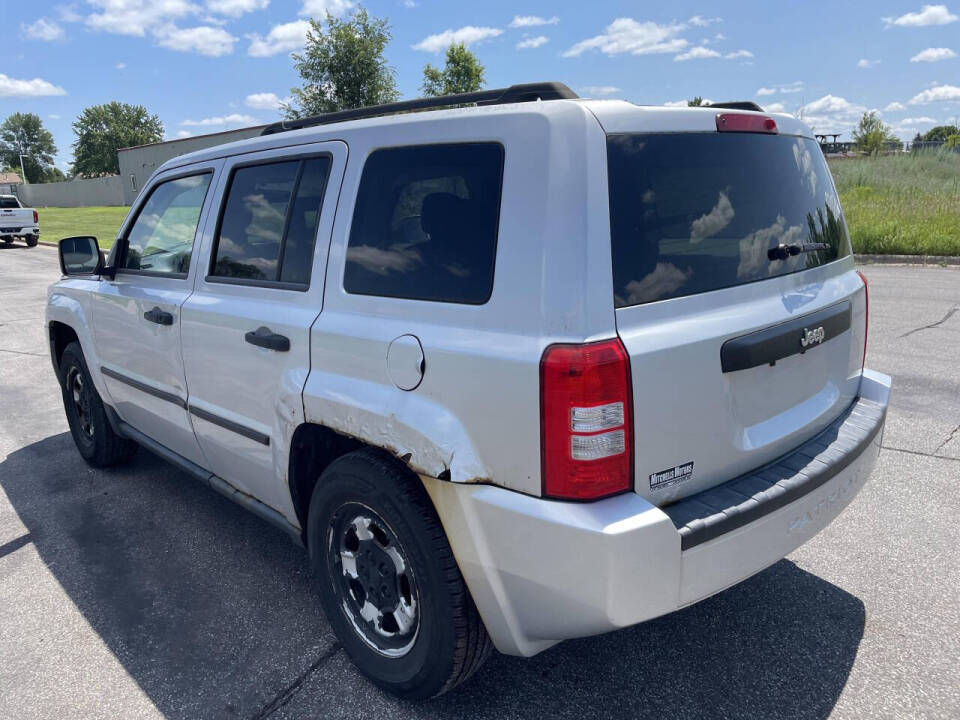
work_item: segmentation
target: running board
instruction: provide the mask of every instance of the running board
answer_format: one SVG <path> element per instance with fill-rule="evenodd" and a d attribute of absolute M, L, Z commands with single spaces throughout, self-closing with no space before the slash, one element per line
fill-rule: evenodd
<path fill-rule="evenodd" d="M 104 408 L 111 426 L 120 435 L 137 443 L 169 463 L 177 467 L 212 489 L 286 533 L 297 546 L 305 547 L 302 531 L 290 523 L 281 513 L 231 485 L 226 481 L 154 440 L 122 420 L 113 408 L 104 403 Z"/>

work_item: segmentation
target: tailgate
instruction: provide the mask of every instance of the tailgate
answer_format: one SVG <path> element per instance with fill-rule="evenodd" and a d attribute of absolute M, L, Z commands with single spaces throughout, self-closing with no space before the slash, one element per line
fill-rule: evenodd
<path fill-rule="evenodd" d="M 865 335 L 864 285 L 855 271 L 839 203 L 821 152 L 814 141 L 799 137 L 740 133 L 643 134 L 610 136 L 608 143 L 612 247 L 617 329 L 630 358 L 633 389 L 635 491 L 659 506 L 717 485 L 787 454 L 830 424 L 854 402 L 859 385 Z"/>

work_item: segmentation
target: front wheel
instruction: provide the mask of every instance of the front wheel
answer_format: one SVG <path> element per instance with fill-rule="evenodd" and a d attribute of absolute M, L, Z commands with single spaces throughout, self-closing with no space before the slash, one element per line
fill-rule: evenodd
<path fill-rule="evenodd" d="M 90 377 L 79 342 L 71 342 L 63 351 L 60 363 L 61 390 L 69 427 L 78 451 L 87 463 L 96 467 L 112 466 L 128 461 L 136 454 L 138 447 L 136 443 L 117 434 L 109 423 L 104 405 Z"/>
<path fill-rule="evenodd" d="M 36 247 L 39 242 L 39 235 L 29 235 L 25 238 L 27 247 Z"/>
<path fill-rule="evenodd" d="M 328 619 L 349 656 L 360 671 L 386 690 L 409 699 L 425 699 L 442 694 L 469 678 L 492 653 L 492 644 L 461 575 L 440 522 L 420 480 L 411 471 L 380 450 L 363 449 L 338 458 L 323 472 L 312 495 L 308 520 L 308 540 L 313 568 L 319 580 L 321 601 Z"/>

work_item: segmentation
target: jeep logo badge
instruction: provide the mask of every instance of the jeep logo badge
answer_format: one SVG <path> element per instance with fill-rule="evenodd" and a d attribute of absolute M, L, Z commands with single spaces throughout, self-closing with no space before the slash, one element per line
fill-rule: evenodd
<path fill-rule="evenodd" d="M 825 338 L 825 333 L 824 328 L 821 326 L 813 329 L 804 328 L 800 341 L 801 347 L 806 348 L 823 342 Z"/>

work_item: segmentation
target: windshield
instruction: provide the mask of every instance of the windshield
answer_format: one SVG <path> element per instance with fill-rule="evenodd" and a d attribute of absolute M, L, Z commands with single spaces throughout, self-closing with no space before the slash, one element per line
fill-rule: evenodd
<path fill-rule="evenodd" d="M 608 137 L 608 165 L 615 306 L 622 307 L 744 284 L 825 264 L 850 253 L 849 240 L 834 186 L 822 154 L 815 141 L 800 137 L 743 133 L 614 134 Z"/>

